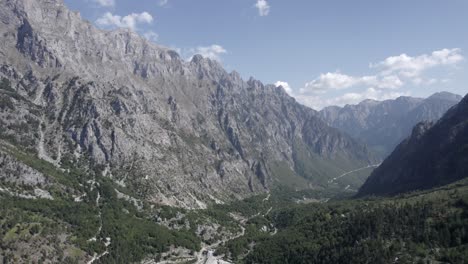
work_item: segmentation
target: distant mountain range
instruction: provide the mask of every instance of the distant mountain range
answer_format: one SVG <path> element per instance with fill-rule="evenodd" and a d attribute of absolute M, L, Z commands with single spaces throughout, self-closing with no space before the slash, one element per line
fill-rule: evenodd
<path fill-rule="evenodd" d="M 359 196 L 372 195 L 390 195 L 417 190 L 428 189 L 447 184 L 468 177 L 468 95 L 460 103 L 451 109 L 437 122 L 423 122 L 414 127 L 411 136 L 403 141 L 388 158 L 384 161 L 382 165 L 375 170 L 360 189 Z"/>
<path fill-rule="evenodd" d="M 319 112 L 319 116 L 332 127 L 335 127 L 368 144 L 379 156 L 383 158 L 390 154 L 397 145 L 404 139 L 409 136 L 414 125 L 422 121 L 436 121 L 450 108 L 459 102 L 462 98 L 461 96 L 447 92 L 441 92 L 432 95 L 426 99 L 409 97 L 400 97 L 396 99 L 383 101 L 366 100 L 356 105 L 347 105 L 343 107 L 332 106 L 325 108 Z"/>

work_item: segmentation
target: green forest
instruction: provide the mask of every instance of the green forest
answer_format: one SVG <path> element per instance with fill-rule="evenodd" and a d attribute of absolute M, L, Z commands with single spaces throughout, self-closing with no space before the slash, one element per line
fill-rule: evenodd
<path fill-rule="evenodd" d="M 5 145 L 2 150 L 50 177 L 50 187 L 42 186 L 50 191 L 54 199 L 27 199 L 2 193 L 0 197 L 0 247 L 3 258 L 8 263 L 15 263 L 18 259 L 39 263 L 52 259 L 60 263 L 82 263 L 86 256 L 104 254 L 96 263 L 131 263 L 141 261 L 148 257 L 159 260 L 178 257 L 165 255 L 172 247 L 187 248 L 194 263 L 202 245 L 216 245 L 215 255 L 236 263 L 468 263 L 468 180 L 424 192 L 415 192 L 389 198 L 354 199 L 351 193 L 343 194 L 336 190 L 306 190 L 298 191 L 285 187 L 278 187 L 265 194 L 226 204 L 211 205 L 208 209 L 190 210 L 164 206 L 155 206 L 143 201 L 141 208 L 117 196 L 118 191 L 132 195 L 131 191 L 115 184 L 111 179 L 100 177 L 91 187 L 90 182 L 99 171 L 81 170 L 80 165 L 63 162 L 63 166 L 69 166 L 68 171 L 59 170 L 24 150 Z M 205 238 L 197 229 L 210 224 L 217 228 L 215 237 Z M 17 254 L 25 243 L 39 252 L 40 258 Z M 2 182 L 0 186 L 26 191 L 31 188 L 25 185 Z M 77 191 L 86 194 L 81 202 L 74 201 L 73 196 Z M 160 219 L 172 219 L 164 226 Z M 106 247 L 107 238 L 111 243 Z M 224 238 L 229 238 L 217 245 Z"/>
<path fill-rule="evenodd" d="M 257 216 L 247 222 L 247 231 L 245 236 L 228 242 L 218 250 L 217 254 L 227 254 L 240 263 L 468 263 L 468 187 L 466 181 L 433 191 L 411 194 L 395 198 L 382 199 L 350 200 L 331 201 L 327 203 L 302 205 L 291 205 L 274 210 L 265 217 Z"/>

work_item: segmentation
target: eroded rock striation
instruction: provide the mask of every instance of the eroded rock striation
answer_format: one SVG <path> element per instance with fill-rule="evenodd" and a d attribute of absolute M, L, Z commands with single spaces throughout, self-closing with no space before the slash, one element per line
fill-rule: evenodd
<path fill-rule="evenodd" d="M 227 73 L 218 62 L 196 55 L 189 61 L 183 60 L 175 51 L 152 43 L 127 29 L 108 31 L 99 30 L 66 7 L 61 0 L 6 0 L 0 2 L 0 74 L 5 80 L 4 89 L 0 89 L 2 104 L 0 113 L 1 139 L 35 152 L 41 158 L 60 167 L 62 163 L 86 159 L 92 167 L 106 177 L 132 190 L 139 196 L 153 202 L 191 208 L 204 207 L 209 203 L 241 198 L 267 190 L 276 184 L 289 184 L 289 176 L 306 183 L 294 187 L 299 188 L 322 186 L 337 173 L 372 163 L 376 160 L 365 146 L 321 121 L 315 111 L 299 104 L 279 87 L 264 84 L 252 78 L 245 82 L 237 72 Z M 311 170 L 307 166 L 320 169 Z"/>

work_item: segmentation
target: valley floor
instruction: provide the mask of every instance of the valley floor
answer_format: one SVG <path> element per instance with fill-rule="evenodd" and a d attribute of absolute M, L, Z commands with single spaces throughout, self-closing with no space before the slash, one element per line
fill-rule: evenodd
<path fill-rule="evenodd" d="M 93 171 L 77 169 L 79 167 L 60 168 L 18 149 L 5 145 L 0 145 L 2 151 L 36 171 L 36 178 L 45 177 L 39 188 L 5 179 L 0 180 L 0 263 L 197 263 L 201 264 L 258 263 L 468 263 L 468 180 L 425 192 L 417 192 L 391 198 L 352 199 L 353 192 L 339 187 L 332 189 L 299 191 L 285 187 L 274 188 L 269 193 L 226 204 L 213 204 L 206 209 L 190 210 L 165 206 L 156 206 L 136 197 L 131 191 L 115 183 L 109 178 L 96 176 Z M 343 180 L 350 174 L 344 173 L 338 180 Z"/>

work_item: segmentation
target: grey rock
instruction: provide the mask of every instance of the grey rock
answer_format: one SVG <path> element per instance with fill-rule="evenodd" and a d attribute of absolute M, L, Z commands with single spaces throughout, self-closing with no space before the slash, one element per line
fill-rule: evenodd
<path fill-rule="evenodd" d="M 128 29 L 106 31 L 97 29 L 90 23 L 81 19 L 80 14 L 68 10 L 61 0 L 6 0 L 0 2 L 0 76 L 8 78 L 18 100 L 11 99 L 12 94 L 0 90 L 0 94 L 12 102 L 13 109 L 6 108 L 1 111 L 2 127 L 6 128 L 4 134 L 21 145 L 25 137 L 31 139 L 26 147 L 34 149 L 41 158 L 59 166 L 67 160 L 86 158 L 97 168 L 108 168 L 103 174 L 132 191 L 138 197 L 152 202 L 197 209 L 213 202 L 220 202 L 247 197 L 253 194 L 267 191 L 274 184 L 285 184 L 289 179 L 274 180 L 273 163 L 282 162 L 287 169 L 300 177 L 305 173 L 297 170 L 297 161 L 310 162 L 303 157 L 314 156 L 318 166 L 323 162 L 332 163 L 338 156 L 350 162 L 336 163 L 336 170 L 340 172 L 374 162 L 375 158 L 364 145 L 328 126 L 317 117 L 317 112 L 299 104 L 282 89 L 271 85 L 266 85 L 252 78 L 245 83 L 237 72 L 228 73 L 215 61 L 195 55 L 190 62 L 185 61 L 174 51 L 150 42 Z M 18 124 L 25 115 L 35 122 L 27 123 L 28 132 L 8 128 L 7 122 Z M 316 186 L 325 181 L 321 178 L 334 176 L 318 172 L 308 173 L 307 181 Z M 307 155 L 298 157 L 296 146 L 302 146 Z"/>
<path fill-rule="evenodd" d="M 35 186 L 42 185 L 48 185 L 48 180 L 46 176 L 21 162 L 16 159 L 5 152 L 0 150 L 0 179 L 5 182 L 12 184 L 19 185 Z"/>

